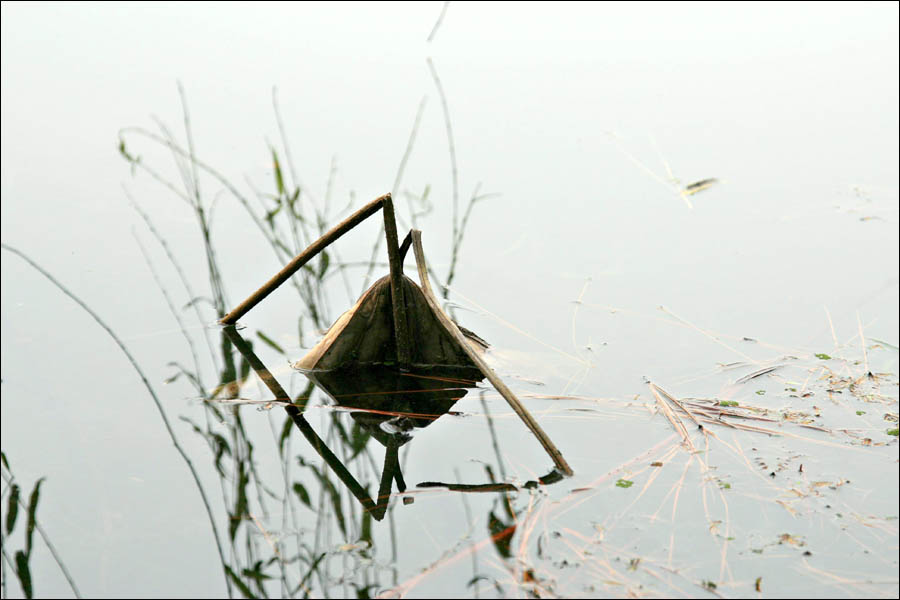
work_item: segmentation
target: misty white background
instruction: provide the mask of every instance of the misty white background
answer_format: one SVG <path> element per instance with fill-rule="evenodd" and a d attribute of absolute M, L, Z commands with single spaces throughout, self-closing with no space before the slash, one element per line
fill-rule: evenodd
<path fill-rule="evenodd" d="M 436 211 L 424 224 L 427 255 L 444 274 L 449 259 L 451 174 L 442 106 L 425 60 L 432 58 L 447 95 L 458 161 L 461 202 L 476 188 L 499 195 L 476 206 L 453 288 L 546 342 L 573 352 L 607 343 L 593 359 L 605 374 L 599 394 L 630 394 L 645 374 L 683 373 L 718 359 L 699 338 L 637 320 L 615 320 L 597 307 L 610 305 L 653 316 L 659 305 L 711 329 L 819 351 L 833 343 L 826 307 L 841 340 L 853 338 L 861 321 L 868 335 L 898 343 L 898 4 L 566 4 L 452 3 L 432 42 L 426 41 L 443 3 L 240 4 L 2 4 L 2 238 L 53 273 L 113 325 L 158 384 L 184 348 L 133 237 L 154 245 L 125 197 L 124 184 L 153 217 L 188 269 L 204 282 L 202 249 L 188 207 L 145 177 L 134 178 L 117 151 L 119 129 L 160 119 L 180 134 L 181 113 L 176 80 L 185 87 L 199 156 L 235 182 L 273 190 L 268 143 L 279 144 L 271 91 L 276 86 L 295 162 L 305 187 L 320 199 L 335 163 L 334 204 L 363 203 L 391 189 L 421 98 L 427 97 L 421 125 L 400 191 L 431 188 Z M 87 595 L 160 588 L 174 559 L 183 568 L 172 583 L 186 594 L 220 593 L 219 566 L 193 489 L 135 375 L 109 339 L 87 316 L 17 257 L 2 252 L 2 444 L 23 483 L 46 475 L 40 516 Z M 213 229 L 233 303 L 280 267 L 232 201 L 222 197 Z M 692 198 L 693 210 L 657 177 L 666 179 L 665 160 L 683 184 L 714 176 L 722 183 Z M 278 321 L 288 297 L 274 298 L 253 322 L 289 345 L 294 325 Z M 477 331 L 502 348 L 520 349 L 527 341 L 489 318 Z M 366 260 L 374 231 L 341 240 L 343 257 Z M 46 556 L 38 556 L 39 591 L 66 591 Z M 137 144 L 129 149 L 168 169 L 166 155 Z M 578 327 L 572 332 L 572 304 L 589 280 Z M 184 402 L 184 391 L 165 396 L 166 408 L 176 415 Z M 184 495 L 161 504 L 153 490 L 175 490 Z M 209 198 L 222 189 L 207 180 Z"/>

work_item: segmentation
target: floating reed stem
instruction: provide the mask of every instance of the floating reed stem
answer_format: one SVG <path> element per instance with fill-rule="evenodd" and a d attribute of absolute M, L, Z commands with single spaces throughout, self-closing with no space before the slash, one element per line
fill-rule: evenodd
<path fill-rule="evenodd" d="M 293 259 L 274 276 L 233 310 L 219 321 L 224 325 L 233 325 L 245 314 L 291 277 L 296 272 L 333 242 L 380 209 L 384 211 L 384 223 L 387 242 L 390 271 L 394 327 L 398 362 L 401 368 L 408 369 L 410 362 L 410 350 L 405 302 L 401 283 L 402 273 L 402 261 L 398 245 L 398 238 L 391 194 L 389 193 L 373 200 L 327 232 Z"/>
<path fill-rule="evenodd" d="M 549 437 L 513 393 L 484 361 L 468 342 L 458 327 L 443 311 L 431 288 L 421 240 L 421 231 L 411 230 L 412 244 L 416 260 L 422 290 L 428 303 L 437 317 L 439 322 L 460 346 L 536 437 L 552 459 L 557 469 L 566 476 L 573 476 L 573 471 Z"/>
<path fill-rule="evenodd" d="M 293 259 L 274 276 L 233 310 L 219 321 L 224 325 L 233 325 L 245 314 L 260 302 L 330 244 L 335 241 L 361 222 L 382 208 L 385 199 L 390 199 L 389 193 L 374 200 L 357 211 L 327 232 Z"/>

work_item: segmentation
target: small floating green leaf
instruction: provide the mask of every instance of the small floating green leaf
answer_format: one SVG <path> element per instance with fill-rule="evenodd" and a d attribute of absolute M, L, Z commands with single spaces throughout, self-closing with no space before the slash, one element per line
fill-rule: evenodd
<path fill-rule="evenodd" d="M 822 353 L 816 353 L 815 356 L 820 359 L 823 360 L 830 360 L 831 358 L 828 354 Z"/>
<path fill-rule="evenodd" d="M 739 402 L 731 400 L 725 400 L 719 402 L 720 407 L 721 406 L 728 407 L 735 407 L 739 406 Z"/>
<path fill-rule="evenodd" d="M 766 391 L 764 390 L 758 390 L 754 393 L 761 396 L 766 394 Z"/>
<path fill-rule="evenodd" d="M 623 479 L 619 479 L 616 483 L 615 485 L 618 487 L 623 488 L 630 488 L 633 484 L 634 482 L 630 480 Z"/>
<path fill-rule="evenodd" d="M 900 428 L 895 428 L 887 430 L 887 434 L 889 435 L 896 436 L 900 435 Z"/>
<path fill-rule="evenodd" d="M 715 178 L 706 178 L 687 185 L 682 192 L 685 195 L 692 195 L 707 189 L 719 181 Z"/>
<path fill-rule="evenodd" d="M 866 414 L 866 411 L 858 410 L 856 411 L 856 415 L 860 416 Z"/>

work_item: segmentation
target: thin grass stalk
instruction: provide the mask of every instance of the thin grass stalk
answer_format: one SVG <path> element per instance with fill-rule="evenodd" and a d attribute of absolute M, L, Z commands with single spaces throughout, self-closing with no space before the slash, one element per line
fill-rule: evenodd
<path fill-rule="evenodd" d="M 5 244 L 0 244 L 2 248 L 20 257 L 45 277 L 61 291 L 90 315 L 107 333 L 121 350 L 137 373 L 152 399 L 174 446 L 188 468 L 199 492 L 209 519 L 215 542 L 222 566 L 228 592 L 230 598 L 232 594 L 231 584 L 227 572 L 227 565 L 221 544 L 218 529 L 204 488 L 198 474 L 186 452 L 180 444 L 156 393 L 143 371 L 131 353 L 116 333 L 106 324 L 104 320 L 77 296 L 29 257 L 17 249 Z"/>

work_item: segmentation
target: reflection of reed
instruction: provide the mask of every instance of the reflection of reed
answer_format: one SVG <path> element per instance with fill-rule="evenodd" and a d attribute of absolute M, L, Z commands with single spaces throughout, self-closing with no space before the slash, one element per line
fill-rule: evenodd
<path fill-rule="evenodd" d="M 216 543 L 223 566 L 226 567 L 217 527 L 205 490 L 195 469 L 192 462 L 180 444 L 157 395 L 143 371 L 121 339 L 103 320 L 100 316 L 50 274 L 22 252 L 3 243 L 2 248 L 19 256 L 35 269 L 43 275 L 61 291 L 73 300 L 84 310 L 107 332 L 127 358 L 137 373 L 151 396 L 174 446 L 186 464 L 196 484 L 211 524 Z"/>
<path fill-rule="evenodd" d="M 393 483 L 401 493 L 406 489 L 397 452 L 406 440 L 404 426 L 423 426 L 446 412 L 465 392 L 458 373 L 430 372 L 431 379 L 410 380 L 409 374 L 395 392 L 404 397 L 415 396 L 415 404 L 396 405 L 397 397 L 386 399 L 382 391 L 372 394 L 386 401 L 378 406 L 367 404 L 363 394 L 335 394 L 345 406 L 353 406 L 352 425 L 348 430 L 337 411 L 331 412 L 329 433 L 320 438 L 303 415 L 308 398 L 315 392 L 312 382 L 292 397 L 258 358 L 251 341 L 238 334 L 234 327 L 207 328 L 211 319 L 203 307 L 211 306 L 217 320 L 226 319 L 226 287 L 215 248 L 210 203 L 201 192 L 200 176 L 211 178 L 243 206 L 280 262 L 287 262 L 317 237 L 327 234 L 324 225 L 333 219 L 328 201 L 316 204 L 305 189 L 302 196 L 276 105 L 276 116 L 288 165 L 283 171 L 277 150 L 272 150 L 276 194 L 256 193 L 263 214 L 226 177 L 196 156 L 186 102 L 180 86 L 187 144 L 179 144 L 172 132 L 159 122 L 160 133 L 134 127 L 120 132 L 120 152 L 134 170 L 146 174 L 184 201 L 196 218 L 206 262 L 208 296 L 201 295 L 149 215 L 132 199 L 133 205 L 175 269 L 203 333 L 209 356 L 202 357 L 177 306 L 176 295 L 166 288 L 142 245 L 142 252 L 189 347 L 193 365 L 171 363 L 175 371 L 169 382 L 180 378 L 202 395 L 202 421 L 181 416 L 209 446 L 213 474 L 218 478 L 225 515 L 215 513 L 197 470 L 182 446 L 150 381 L 124 344 L 95 312 L 26 256 L 7 246 L 48 278 L 92 316 L 117 343 L 143 381 L 176 448 L 191 473 L 207 513 L 230 596 L 265 597 L 272 592 L 270 580 L 279 582 L 282 595 L 310 594 L 314 588 L 326 594 L 338 583 L 328 574 L 331 557 L 321 549 L 337 534 L 367 557 L 372 543 L 371 521 L 390 518 Z M 286 419 L 273 436 L 281 458 L 282 494 L 265 481 L 253 453 L 257 445 L 244 421 L 240 404 L 226 402 L 237 398 L 253 370 L 286 410 Z M 329 323 L 325 282 L 334 275 L 344 276 L 349 263 L 342 261 L 334 248 L 323 248 L 286 277 L 302 302 L 296 321 L 301 342 L 306 331 L 324 329 Z M 129 144 L 136 137 L 168 149 L 175 161 L 180 187 L 134 153 Z M 384 207 L 390 266 L 394 272 L 413 239 L 409 236 L 399 254 L 390 195 L 377 204 Z M 454 271 L 472 206 L 479 198 L 477 191 L 460 221 L 455 213 L 450 278 Z M 291 452 L 291 432 L 295 427 L 325 464 L 318 464 Z M 282 535 L 268 531 L 269 503 L 282 504 Z M 313 540 L 301 533 L 301 511 L 309 509 L 316 515 Z M 367 442 L 373 437 L 384 447 L 385 459 L 380 475 Z M 341 583 L 358 576 L 355 586 L 360 594 L 372 586 L 372 572 L 347 574 Z M 262 331 L 255 331 L 257 340 L 284 356 L 284 350 Z M 364 481 L 372 476 L 380 485 L 373 499 Z M 433 396 L 434 408 L 423 410 L 422 396 L 425 392 Z M 457 491 L 483 491 L 481 483 L 452 488 Z M 392 420 L 400 429 L 392 434 L 384 431 L 383 423 Z M 357 501 L 355 505 L 333 481 L 335 476 Z M 420 108 L 406 154 L 410 152 L 424 103 Z M 408 364 L 399 343 L 395 361 Z M 414 221 L 428 213 L 428 207 L 409 216 Z M 209 365 L 215 371 L 215 385 L 209 385 Z M 478 380 L 481 374 L 467 374 L 461 379 Z M 228 538 L 220 532 L 223 519 L 227 524 Z M 367 267 L 383 266 L 373 256 Z M 497 491 L 509 491 L 505 485 L 490 484 Z M 355 474 L 346 466 L 355 460 Z M 427 189 L 419 203 L 426 205 Z M 394 315 L 394 323 L 407 321 Z"/>
<path fill-rule="evenodd" d="M 214 334 L 219 340 L 207 340 L 210 361 L 216 372 L 216 385 L 208 386 L 196 347 L 192 347 L 193 367 L 176 363 L 174 377 L 188 381 L 203 397 L 203 422 L 183 418 L 207 442 L 227 512 L 229 555 L 220 554 L 229 589 L 249 597 L 269 595 L 267 579 L 279 580 L 282 595 L 309 594 L 315 588 L 327 592 L 336 585 L 327 570 L 333 558 L 322 552 L 323 540 L 341 536 L 352 546 L 372 546 L 371 520 L 389 515 L 390 483 L 404 487 L 395 441 L 384 444 L 387 465 L 396 467 L 391 478 L 376 475 L 374 460 L 366 444 L 373 432 L 357 414 L 348 429 L 337 411 L 331 412 L 329 433 L 320 438 L 302 415 L 308 398 L 316 392 L 311 382 L 292 398 L 257 358 L 252 343 L 259 342 L 283 356 L 286 352 L 261 330 L 252 339 L 226 327 Z M 216 321 L 224 318 L 227 301 L 210 218 L 212 204 L 201 192 L 201 178 L 210 178 L 244 208 L 280 263 L 285 264 L 326 231 L 326 224 L 335 220 L 330 199 L 331 178 L 321 203 L 300 185 L 275 95 L 273 101 L 283 154 L 271 147 L 275 192 L 244 193 L 223 174 L 196 156 L 185 97 L 180 85 L 186 142 L 182 145 L 162 123 L 158 133 L 138 127 L 121 130 L 119 151 L 134 171 L 148 175 L 189 205 L 199 227 L 207 266 L 210 298 L 204 299 L 195 293 L 178 260 L 145 212 L 134 204 L 176 271 L 206 336 L 212 331 L 206 326 L 213 318 L 200 316 L 204 301 L 213 307 Z M 277 495 L 257 470 L 254 452 L 256 444 L 244 423 L 240 404 L 227 401 L 236 398 L 254 370 L 287 411 L 284 423 L 273 433 L 282 462 L 283 493 Z M 346 270 L 358 265 L 344 261 L 333 246 L 311 259 L 286 280 L 301 300 L 297 318 L 297 334 L 302 344 L 311 331 L 324 330 L 331 322 L 325 284 L 334 276 L 342 277 L 349 296 L 353 294 Z M 175 161 L 180 186 L 138 156 L 131 144 L 145 140 L 169 151 Z M 282 529 L 299 533 L 273 536 L 264 531 L 265 544 L 256 533 L 263 525 L 255 515 L 268 516 L 267 504 L 274 500 L 282 504 Z M 296 427 L 325 466 L 291 452 L 291 432 Z M 394 186 L 398 191 L 405 163 L 411 153 L 425 103 L 421 103 Z M 421 198 L 409 198 L 413 223 L 430 212 L 427 187 Z M 313 540 L 301 534 L 301 512 L 308 509 L 316 513 Z M 370 273 L 388 263 L 377 259 L 378 239 L 366 267 Z M 373 500 L 362 481 L 373 475 L 381 487 Z M 463 235 L 456 223 L 451 250 L 456 258 Z M 338 465 L 337 458 L 355 459 L 356 475 Z M 361 592 L 371 587 L 371 572 L 352 585 Z M 357 501 L 349 503 L 332 481 L 335 476 Z M 186 327 L 177 315 L 181 332 L 190 340 Z M 276 579 L 269 565 L 276 566 L 280 575 Z M 174 316 L 178 302 L 169 303 Z M 212 528 L 221 547 L 220 535 Z"/>
<path fill-rule="evenodd" d="M 39 478 L 33 487 L 27 505 L 22 499 L 22 489 L 16 480 L 5 452 L 0 454 L 2 458 L 2 477 L 7 486 L 3 491 L 3 495 L 9 494 L 0 543 L 2 547 L 2 597 L 8 598 L 6 569 L 7 563 L 16 576 L 26 598 L 34 598 L 34 582 L 30 562 L 33 549 L 33 534 L 36 530 L 57 564 L 76 598 L 82 597 L 74 580 L 37 518 L 37 511 L 40 495 L 40 487 L 45 478 Z M 20 513 L 26 522 L 24 534 L 25 538 L 24 548 L 14 553 L 14 558 L 10 557 L 8 550 L 9 537 L 13 534 L 17 523 L 21 523 Z"/>
<path fill-rule="evenodd" d="M 251 346 L 238 334 L 234 326 L 226 326 L 223 330 L 244 358 L 270 391 L 274 394 L 277 401 L 282 402 L 286 413 L 313 448 L 367 510 L 377 514 L 376 519 L 380 520 L 385 512 L 376 513 L 377 506 L 369 497 L 367 492 L 363 487 L 317 434 L 302 414 L 302 405 L 296 405 L 292 403 L 290 397 L 267 368 L 254 353 Z M 383 506 L 386 510 L 386 501 Z M 380 492 L 379 498 L 383 497 Z"/>

